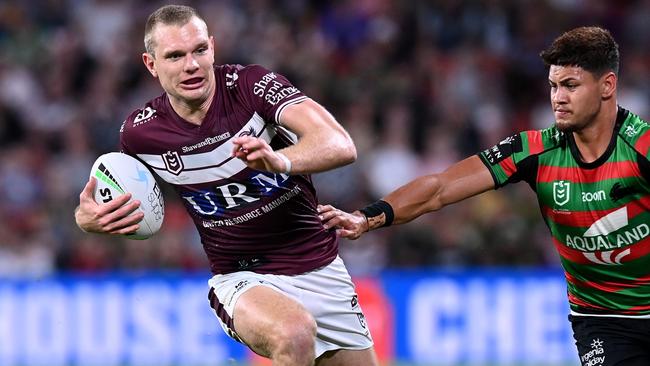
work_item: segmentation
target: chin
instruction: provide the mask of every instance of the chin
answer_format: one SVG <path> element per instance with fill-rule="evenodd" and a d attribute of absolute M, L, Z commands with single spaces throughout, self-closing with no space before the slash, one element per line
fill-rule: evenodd
<path fill-rule="evenodd" d="M 558 130 L 562 132 L 574 132 L 575 130 L 575 125 L 568 121 L 557 121 L 556 120 L 555 125 Z"/>
<path fill-rule="evenodd" d="M 194 90 L 185 90 L 180 93 L 181 97 L 188 102 L 192 102 L 193 103 L 197 102 L 201 102 L 207 99 L 207 93 L 205 93 L 205 90 L 201 89 L 198 89 Z"/>

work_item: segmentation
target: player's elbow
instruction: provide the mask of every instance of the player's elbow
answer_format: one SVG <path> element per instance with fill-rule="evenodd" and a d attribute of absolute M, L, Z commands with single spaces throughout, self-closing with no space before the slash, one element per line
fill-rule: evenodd
<path fill-rule="evenodd" d="M 356 161 L 357 157 L 357 151 L 355 146 L 350 139 L 350 143 L 345 146 L 342 153 L 342 159 L 344 164 L 350 164 Z"/>
<path fill-rule="evenodd" d="M 342 134 L 336 141 L 336 148 L 338 160 L 341 165 L 345 165 L 353 163 L 357 158 L 357 151 L 353 141 L 348 134 Z"/>
<path fill-rule="evenodd" d="M 424 212 L 428 212 L 437 211 L 447 205 L 447 199 L 443 184 L 439 175 L 433 174 L 421 178 L 426 191 L 426 195 L 428 198 L 424 207 Z"/>

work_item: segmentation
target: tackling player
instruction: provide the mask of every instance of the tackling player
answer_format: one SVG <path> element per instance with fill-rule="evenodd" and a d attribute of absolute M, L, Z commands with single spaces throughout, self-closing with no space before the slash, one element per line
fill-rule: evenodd
<path fill-rule="evenodd" d="M 421 215 L 486 191 L 519 181 L 526 181 L 536 193 L 541 211 L 565 270 L 573 331 L 582 365 L 650 366 L 650 126 L 636 115 L 617 105 L 618 46 L 608 31 L 597 27 L 581 27 L 561 35 L 540 55 L 549 69 L 550 99 L 556 122 L 554 126 L 543 130 L 521 132 L 506 138 L 493 147 L 453 165 L 442 173 L 420 177 L 397 189 L 381 200 L 351 214 L 340 211 L 330 206 L 318 207 L 326 227 L 336 227 L 341 236 L 356 239 L 366 231 L 393 224 L 403 224 Z"/>
<path fill-rule="evenodd" d="M 224 330 L 233 338 L 245 344 L 256 353 L 270 358 L 277 365 L 377 365 L 373 343 L 357 301 L 354 286 L 338 252 L 336 233 L 324 229 L 317 215 L 317 199 L 309 174 L 345 165 L 356 159 L 356 150 L 348 134 L 324 108 L 303 94 L 284 77 L 261 66 L 214 65 L 214 41 L 204 20 L 191 7 L 167 5 L 151 14 L 146 22 L 144 63 L 150 73 L 158 79 L 165 92 L 131 114 L 122 125 L 120 142 L 123 151 L 140 159 L 165 181 L 173 185 L 197 227 L 214 276 L 209 281 L 209 301 Z M 95 203 L 92 193 L 96 183 L 92 177 L 80 195 L 80 205 L 75 215 L 78 226 L 88 232 L 123 234 L 136 231 L 143 214 L 128 215 L 138 207 L 139 201 L 128 203 L 128 194 L 105 204 Z"/>

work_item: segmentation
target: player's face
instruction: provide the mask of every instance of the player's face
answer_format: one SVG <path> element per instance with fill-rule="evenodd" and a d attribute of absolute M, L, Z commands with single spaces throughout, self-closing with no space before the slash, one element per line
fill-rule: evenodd
<path fill-rule="evenodd" d="M 200 105 L 210 98 L 215 88 L 215 79 L 213 70 L 214 56 L 214 45 L 213 38 L 208 35 L 206 23 L 195 17 L 183 26 L 158 24 L 153 31 L 154 49 L 155 58 L 145 52 L 143 59 L 149 70 L 154 76 L 158 78 L 163 88 L 170 97 L 181 103 L 192 105 Z"/>
<path fill-rule="evenodd" d="M 567 132 L 577 132 L 583 129 L 594 121 L 600 110 L 602 101 L 601 84 L 602 80 L 595 77 L 592 73 L 585 70 L 580 67 L 572 66 L 562 66 L 552 65 L 549 70 L 550 97 L 557 128 L 562 131 Z"/>

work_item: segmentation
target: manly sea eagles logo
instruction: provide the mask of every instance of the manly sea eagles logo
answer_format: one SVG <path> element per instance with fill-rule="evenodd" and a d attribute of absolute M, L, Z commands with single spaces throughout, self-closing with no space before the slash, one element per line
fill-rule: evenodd
<path fill-rule="evenodd" d="M 240 132 L 238 135 L 239 136 L 251 136 L 255 137 L 257 134 L 256 129 L 255 131 L 254 127 L 250 126 L 248 130 Z"/>
<path fill-rule="evenodd" d="M 570 182 L 566 181 L 558 181 L 553 183 L 553 197 L 554 201 L 558 206 L 562 206 L 568 202 L 570 197 Z"/>
<path fill-rule="evenodd" d="M 179 175 L 183 168 L 183 162 L 181 158 L 178 153 L 179 152 L 173 151 L 169 151 L 161 155 L 165 164 L 167 170 L 175 175 Z"/>

